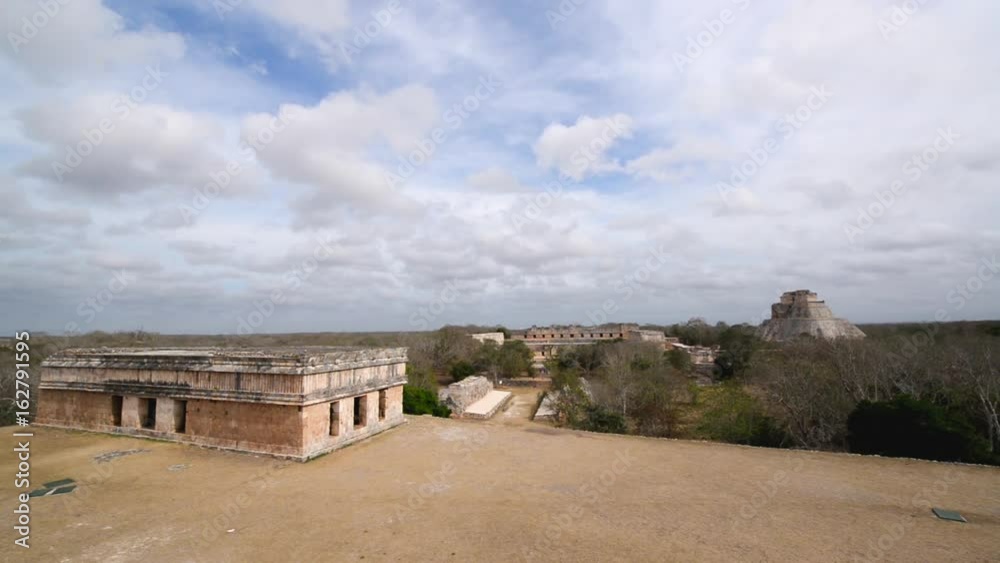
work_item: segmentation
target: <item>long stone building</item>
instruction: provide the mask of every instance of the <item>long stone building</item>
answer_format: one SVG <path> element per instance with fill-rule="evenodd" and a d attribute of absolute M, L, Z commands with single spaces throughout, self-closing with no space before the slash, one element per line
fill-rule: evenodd
<path fill-rule="evenodd" d="M 323 348 L 276 349 L 205 349 L 84 349 L 63 351 L 48 358 L 42 365 L 37 422 L 42 425 L 134 435 L 305 460 L 371 436 L 404 422 L 402 400 L 407 349 Z"/>
<path fill-rule="evenodd" d="M 569 346 L 578 346 L 592 344 L 603 341 L 629 340 L 658 343 L 666 349 L 678 339 L 667 338 L 662 331 L 641 330 L 637 324 L 616 324 L 589 327 L 569 326 L 533 327 L 524 331 L 513 333 L 510 338 L 523 341 L 533 353 L 535 361 L 542 361 L 556 356 L 561 348 Z"/>

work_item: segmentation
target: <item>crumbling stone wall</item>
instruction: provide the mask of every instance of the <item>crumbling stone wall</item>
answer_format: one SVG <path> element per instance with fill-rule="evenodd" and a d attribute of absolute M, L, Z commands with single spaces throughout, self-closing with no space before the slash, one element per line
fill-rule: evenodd
<path fill-rule="evenodd" d="M 439 400 L 449 408 L 457 415 L 462 415 L 468 406 L 486 396 L 493 388 L 492 384 L 486 377 L 480 376 L 473 376 L 452 384 L 446 388 L 439 390 Z"/>

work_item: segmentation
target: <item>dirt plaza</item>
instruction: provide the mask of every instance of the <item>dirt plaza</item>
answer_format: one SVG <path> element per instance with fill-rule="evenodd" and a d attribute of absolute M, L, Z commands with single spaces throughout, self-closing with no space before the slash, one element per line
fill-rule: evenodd
<path fill-rule="evenodd" d="M 306 463 L 139 438 L 40 428 L 33 439 L 32 485 L 71 477 L 81 486 L 70 494 L 32 499 L 32 548 L 26 551 L 5 542 L 0 559 L 39 561 L 689 561 L 996 561 L 1000 556 L 1000 472 L 995 468 L 812 452 L 760 449 L 718 444 L 604 435 L 557 429 L 525 420 L 533 396 L 522 391 L 508 410 L 489 422 L 408 417 L 408 424 Z M 965 525 L 934 518 L 928 506 L 958 510 L 969 521 Z M 9 486 L 0 490 L 0 506 L 13 507 L 14 491 Z M 4 457 L 0 470 L 13 475 L 11 457 Z M 13 448 L 11 432 L 3 429 L 3 448 Z M 11 510 L 4 510 L 5 523 L 10 530 Z"/>

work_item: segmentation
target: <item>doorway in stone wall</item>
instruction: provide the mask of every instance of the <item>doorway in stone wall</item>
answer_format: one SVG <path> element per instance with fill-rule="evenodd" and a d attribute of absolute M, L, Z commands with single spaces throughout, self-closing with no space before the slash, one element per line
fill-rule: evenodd
<path fill-rule="evenodd" d="M 366 426 L 367 418 L 367 396 L 354 397 L 354 428 L 362 428 Z"/>

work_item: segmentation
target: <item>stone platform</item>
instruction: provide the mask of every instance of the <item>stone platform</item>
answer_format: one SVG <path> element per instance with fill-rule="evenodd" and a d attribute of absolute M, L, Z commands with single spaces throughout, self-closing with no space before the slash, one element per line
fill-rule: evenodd
<path fill-rule="evenodd" d="M 507 403 L 509 402 L 512 396 L 512 392 L 491 390 L 482 398 L 468 406 L 462 415 L 467 418 L 482 419 L 489 419 Z"/>

